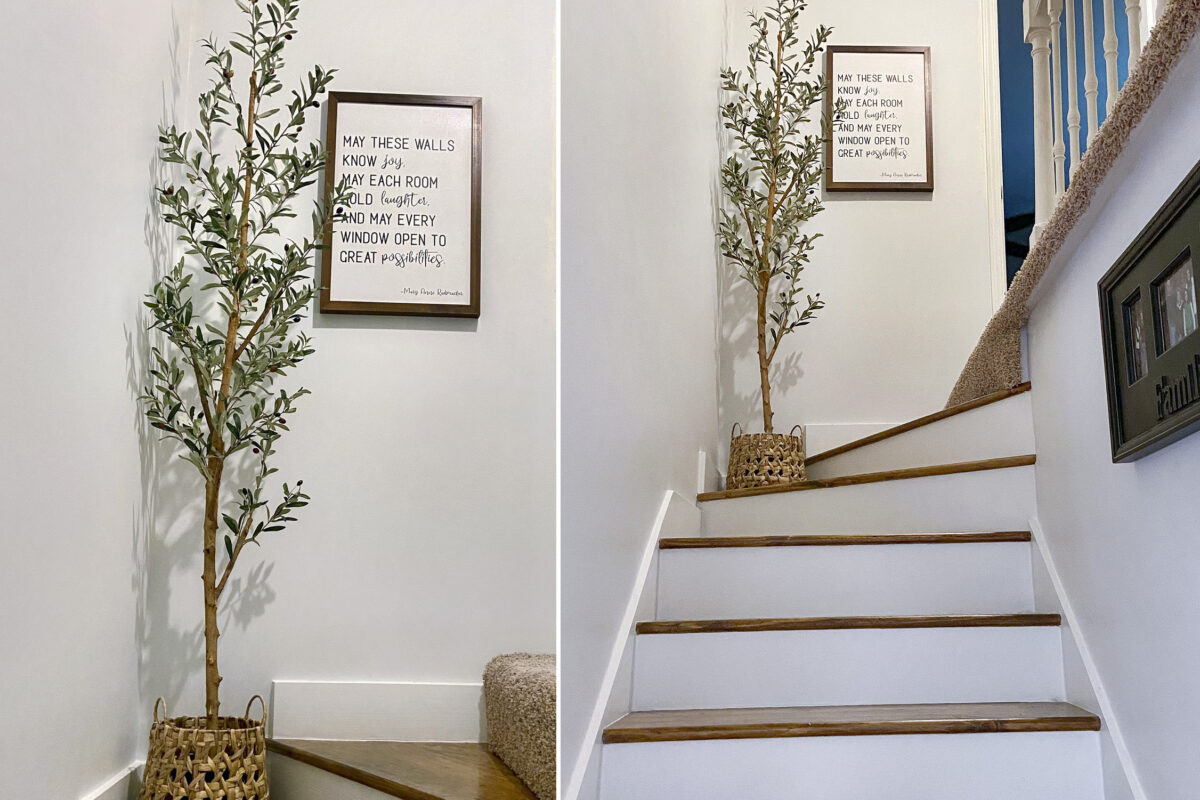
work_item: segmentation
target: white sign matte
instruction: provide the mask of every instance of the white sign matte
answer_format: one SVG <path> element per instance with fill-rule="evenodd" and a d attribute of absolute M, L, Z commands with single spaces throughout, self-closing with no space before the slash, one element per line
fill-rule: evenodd
<path fill-rule="evenodd" d="M 478 158 L 478 102 L 476 98 L 426 98 L 406 96 L 335 94 L 329 133 L 329 149 L 334 181 L 347 179 L 353 198 L 346 210 L 347 219 L 334 224 L 329 232 L 322 311 L 478 316 Z"/>
<path fill-rule="evenodd" d="M 886 48 L 843 46 L 830 46 L 827 55 L 827 77 L 830 89 L 830 104 L 841 102 L 844 108 L 834 123 L 826 149 L 827 179 L 826 188 L 830 190 L 898 190 L 929 191 L 933 189 L 932 142 L 929 78 L 929 48 Z"/>

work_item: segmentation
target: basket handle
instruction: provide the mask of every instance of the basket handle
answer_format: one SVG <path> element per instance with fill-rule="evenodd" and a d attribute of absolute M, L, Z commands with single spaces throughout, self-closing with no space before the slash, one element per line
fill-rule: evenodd
<path fill-rule="evenodd" d="M 793 436 L 797 428 L 803 428 L 802 424 L 797 424 L 796 426 L 795 424 L 789 433 L 789 436 Z"/>
<path fill-rule="evenodd" d="M 730 442 L 732 443 L 733 439 L 738 435 L 737 431 L 742 428 L 739 422 L 735 422 L 732 427 L 731 430 Z"/>
<path fill-rule="evenodd" d="M 155 702 L 153 713 L 153 723 L 159 723 L 167 718 L 167 707 L 164 698 L 160 697 Z M 159 709 L 161 705 L 164 714 L 161 721 L 159 717 Z"/>
<path fill-rule="evenodd" d="M 256 699 L 259 702 L 262 708 L 262 715 L 258 722 L 261 725 L 265 725 L 267 714 L 267 707 L 265 701 L 262 697 L 263 696 L 255 694 L 250 700 L 247 705 L 245 715 L 245 719 L 252 719 L 250 716 L 250 710 Z"/>

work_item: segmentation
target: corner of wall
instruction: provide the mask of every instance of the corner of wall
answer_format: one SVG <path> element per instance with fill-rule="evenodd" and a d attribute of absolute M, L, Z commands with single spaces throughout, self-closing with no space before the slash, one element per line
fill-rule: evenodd
<path fill-rule="evenodd" d="M 635 626 L 638 619 L 652 619 L 656 616 L 659 539 L 670 537 L 690 537 L 700 535 L 700 511 L 694 502 L 674 491 L 666 491 L 646 544 L 637 574 L 616 639 L 613 643 L 600 691 L 586 730 L 585 745 L 576 762 L 563 776 L 563 800 L 595 800 L 598 796 L 600 783 L 601 745 L 600 738 L 603 727 L 631 711 Z"/>

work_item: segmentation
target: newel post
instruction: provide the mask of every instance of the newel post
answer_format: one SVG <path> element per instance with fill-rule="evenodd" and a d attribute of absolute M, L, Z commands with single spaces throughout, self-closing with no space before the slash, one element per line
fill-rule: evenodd
<path fill-rule="evenodd" d="M 1033 118 L 1034 130 L 1035 224 L 1030 243 L 1031 247 L 1036 242 L 1054 206 L 1055 195 L 1050 52 L 1051 29 L 1046 0 L 1023 0 L 1025 40 L 1030 46 L 1033 65 L 1033 95 L 1034 101 Z"/>

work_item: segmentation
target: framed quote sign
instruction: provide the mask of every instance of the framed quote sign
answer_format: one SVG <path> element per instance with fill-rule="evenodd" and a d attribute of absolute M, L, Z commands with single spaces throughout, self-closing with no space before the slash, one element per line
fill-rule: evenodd
<path fill-rule="evenodd" d="M 476 317 L 480 315 L 480 230 L 482 98 L 331 92 L 328 103 L 326 180 L 329 188 L 345 177 L 353 194 L 344 220 L 327 226 L 320 308 L 323 313 L 341 313 Z"/>
<path fill-rule="evenodd" d="M 834 124 L 825 149 L 825 188 L 829 191 L 932 191 L 934 187 L 931 90 L 930 86 L 930 47 L 868 46 L 828 46 L 826 56 L 827 110 Z M 845 109 L 834 120 L 834 104 L 840 101 Z"/>
<path fill-rule="evenodd" d="M 1200 277 L 1200 165 L 1196 166 L 1098 284 L 1113 462 L 1138 459 L 1200 428 L 1200 308 L 1196 293 Z"/>

